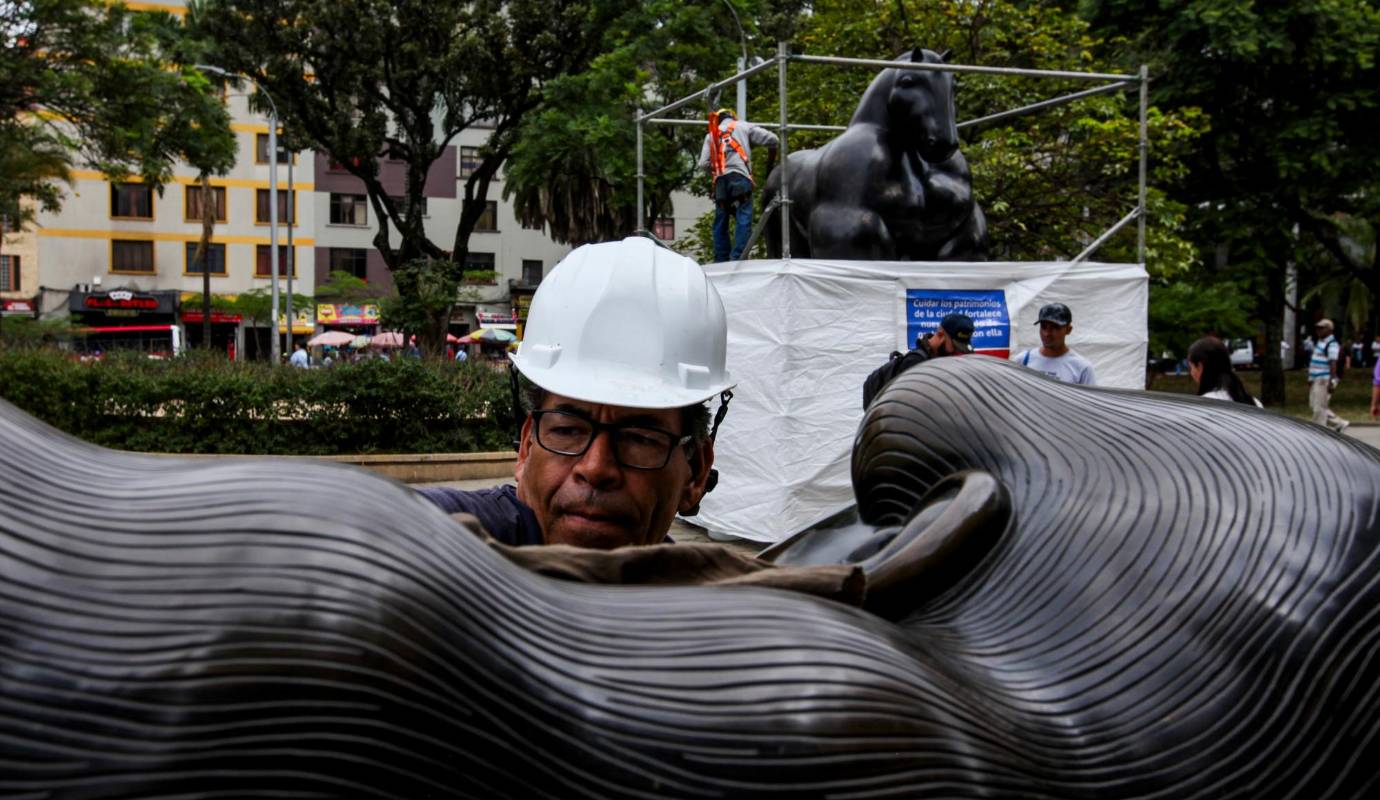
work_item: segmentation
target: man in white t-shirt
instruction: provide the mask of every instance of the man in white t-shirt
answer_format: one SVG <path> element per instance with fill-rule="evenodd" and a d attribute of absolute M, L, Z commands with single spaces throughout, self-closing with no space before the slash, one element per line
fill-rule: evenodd
<path fill-rule="evenodd" d="M 1066 346 L 1066 338 L 1072 330 L 1072 317 L 1070 309 L 1062 303 L 1052 303 L 1041 308 L 1038 320 L 1042 345 L 1038 350 L 1032 349 L 1014 355 L 1010 360 L 1065 382 L 1092 386 L 1095 382 L 1093 367 L 1088 360 Z"/>

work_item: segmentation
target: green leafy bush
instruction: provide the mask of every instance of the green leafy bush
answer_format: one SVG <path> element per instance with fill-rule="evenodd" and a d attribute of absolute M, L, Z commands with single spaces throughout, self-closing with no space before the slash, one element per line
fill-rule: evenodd
<path fill-rule="evenodd" d="M 481 363 L 455 363 L 402 359 L 345 364 L 328 369 L 272 369 L 262 364 L 229 362 L 197 352 L 169 361 L 151 360 L 137 354 L 113 354 L 101 362 L 82 362 L 58 350 L 0 348 L 0 396 L 27 412 L 75 436 L 103 446 L 128 450 L 184 453 L 329 454 L 463 452 L 502 450 L 511 446 L 513 431 L 506 374 Z"/>

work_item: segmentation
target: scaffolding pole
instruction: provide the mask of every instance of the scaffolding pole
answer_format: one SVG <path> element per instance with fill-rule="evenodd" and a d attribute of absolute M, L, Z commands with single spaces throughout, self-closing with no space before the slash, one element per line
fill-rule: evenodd
<path fill-rule="evenodd" d="M 1140 83 L 1139 92 L 1139 167 L 1138 192 L 1138 234 L 1137 257 L 1139 263 L 1144 265 L 1146 260 L 1147 174 L 1148 150 L 1148 66 L 1142 63 L 1139 74 Z"/>
<path fill-rule="evenodd" d="M 841 57 L 797 55 L 789 58 L 797 62 L 832 64 L 960 73 L 974 73 L 1045 78 L 1062 78 L 1103 82 L 1112 81 L 1134 82 L 1141 80 L 1140 76 L 1132 74 L 1096 73 L 977 66 L 971 65 L 955 65 L 943 63 L 905 62 L 874 59 L 862 59 Z"/>
<path fill-rule="evenodd" d="M 636 125 L 636 216 L 636 225 L 634 231 L 639 234 L 645 230 L 644 198 L 644 143 L 643 139 L 644 121 L 639 107 Z"/>
<path fill-rule="evenodd" d="M 779 151 L 781 179 L 778 197 L 780 204 L 782 258 L 787 261 L 791 259 L 790 236 L 791 214 L 791 202 L 789 198 L 789 176 L 787 134 L 787 66 L 789 58 L 788 44 L 784 41 L 778 41 L 778 81 L 779 103 Z"/>
<path fill-rule="evenodd" d="M 1123 81 L 1099 87 L 1030 104 L 1019 108 L 996 113 L 982 117 L 958 123 L 957 128 L 961 129 L 972 126 L 980 125 L 1044 110 L 1091 97 L 1120 91 L 1132 85 L 1132 83 Z"/>
<path fill-rule="evenodd" d="M 842 132 L 847 130 L 847 126 L 839 125 L 824 125 L 789 123 L 786 128 L 791 131 L 813 131 Z M 679 126 L 691 126 L 704 128 L 706 124 L 704 120 L 691 120 L 658 118 L 648 120 L 649 124 Z M 750 122 L 748 119 L 743 122 Z"/>
<path fill-rule="evenodd" d="M 658 117 L 685 106 L 699 99 L 758 73 L 771 69 L 775 64 L 775 59 L 771 59 L 744 70 L 731 77 L 715 83 L 701 90 L 655 110 L 639 116 L 639 120 L 643 121 Z"/>
<path fill-rule="evenodd" d="M 1079 263 L 1085 260 L 1104 243 L 1131 221 L 1141 216 L 1139 209 L 1134 209 L 1114 225 L 1099 236 L 1081 252 L 1071 260 L 1071 263 Z"/>

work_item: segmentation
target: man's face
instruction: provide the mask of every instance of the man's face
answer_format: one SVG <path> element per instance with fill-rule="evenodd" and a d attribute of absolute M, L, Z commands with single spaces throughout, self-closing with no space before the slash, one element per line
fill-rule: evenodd
<path fill-rule="evenodd" d="M 1043 347 L 1053 350 L 1062 350 L 1065 345 L 1065 340 L 1072 329 L 1072 325 L 1060 325 L 1046 320 L 1039 323 L 1040 336 Z"/>
<path fill-rule="evenodd" d="M 684 447 L 675 447 L 666 466 L 655 470 L 634 469 L 617 463 L 610 432 L 600 431 L 582 456 L 567 456 L 548 451 L 537 443 L 533 417 L 529 417 L 523 428 L 516 469 L 518 498 L 533 510 L 543 532 L 545 543 L 602 549 L 662 542 L 676 513 L 689 510 L 700 501 L 713 458 L 712 442 L 700 444 L 699 468 L 693 472 Z M 665 430 L 679 438 L 684 435 L 680 409 L 648 410 L 590 403 L 548 394 L 542 409 L 557 409 L 604 424 L 634 425 Z"/>
<path fill-rule="evenodd" d="M 951 356 L 956 354 L 956 350 L 951 339 L 942 327 L 937 329 L 929 338 L 929 346 L 932 356 L 936 357 L 945 356 Z"/>

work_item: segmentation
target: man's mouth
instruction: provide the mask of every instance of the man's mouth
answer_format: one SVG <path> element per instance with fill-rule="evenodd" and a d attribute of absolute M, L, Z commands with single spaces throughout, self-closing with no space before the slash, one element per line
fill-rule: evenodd
<path fill-rule="evenodd" d="M 625 515 L 598 509 L 582 508 L 562 509 L 561 515 L 597 525 L 623 525 L 627 519 Z"/>

